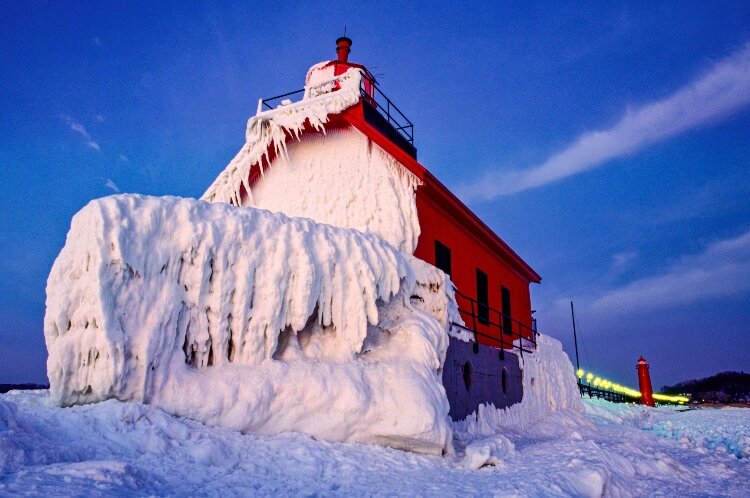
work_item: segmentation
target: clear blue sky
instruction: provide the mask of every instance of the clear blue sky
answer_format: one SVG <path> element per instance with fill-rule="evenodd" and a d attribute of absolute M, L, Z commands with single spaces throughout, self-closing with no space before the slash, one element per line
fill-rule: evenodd
<path fill-rule="evenodd" d="M 750 2 L 689 2 L 567 6 L 554 2 L 505 4 L 374 3 L 188 2 L 0 2 L 0 203 L 0 382 L 46 381 L 43 328 L 46 275 L 64 242 L 71 218 L 88 200 L 118 191 L 198 197 L 243 144 L 246 120 L 254 113 L 258 98 L 300 88 L 309 65 L 334 56 L 334 41 L 345 25 L 354 41 L 351 59 L 368 65 L 380 78 L 384 90 L 414 122 L 420 161 L 455 191 L 543 276 L 532 295 L 541 330 L 561 339 L 572 353 L 569 299 L 575 300 L 585 345 L 581 360 L 617 382 L 636 385 L 635 362 L 642 353 L 651 363 L 656 386 L 727 369 L 750 370 L 750 77 Z"/>

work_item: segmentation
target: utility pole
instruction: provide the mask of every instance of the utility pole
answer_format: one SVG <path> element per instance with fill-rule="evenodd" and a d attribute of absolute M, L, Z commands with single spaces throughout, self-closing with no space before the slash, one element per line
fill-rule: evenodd
<path fill-rule="evenodd" d="M 576 370 L 580 370 L 579 356 L 577 342 L 576 324 L 575 319 L 574 308 L 572 300 L 570 303 L 571 309 L 572 320 L 573 326 L 574 340 L 576 359 Z"/>

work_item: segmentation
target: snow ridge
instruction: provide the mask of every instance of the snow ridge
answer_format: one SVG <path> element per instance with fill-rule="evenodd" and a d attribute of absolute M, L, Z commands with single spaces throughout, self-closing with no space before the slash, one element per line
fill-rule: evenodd
<path fill-rule="evenodd" d="M 134 195 L 118 195 L 92 201 L 74 217 L 66 243 L 48 278 L 45 324 L 51 397 L 60 406 L 114 399 L 143 402 L 214 425 L 263 434 L 296 431 L 335 441 L 371 442 L 436 454 L 452 448 L 447 399 L 439 377 L 448 343 L 446 331 L 456 309 L 447 277 L 439 270 L 393 248 L 379 237 L 259 210 L 171 197 L 156 198 Z"/>

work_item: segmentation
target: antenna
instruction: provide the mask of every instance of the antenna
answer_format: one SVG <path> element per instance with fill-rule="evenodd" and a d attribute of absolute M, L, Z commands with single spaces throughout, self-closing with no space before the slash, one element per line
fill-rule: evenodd
<path fill-rule="evenodd" d="M 574 308 L 572 300 L 570 303 L 573 327 L 574 340 L 576 357 L 576 369 L 580 371 L 579 356 L 577 342 L 576 324 L 575 319 Z"/>

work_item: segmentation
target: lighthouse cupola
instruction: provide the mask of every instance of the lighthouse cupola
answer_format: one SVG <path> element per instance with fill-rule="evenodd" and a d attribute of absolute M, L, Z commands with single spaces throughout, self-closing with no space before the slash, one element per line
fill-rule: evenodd
<path fill-rule="evenodd" d="M 336 50 L 338 57 L 338 63 L 348 63 L 348 55 L 351 51 L 352 40 L 345 36 L 337 38 L 336 43 L 337 47 Z"/>

